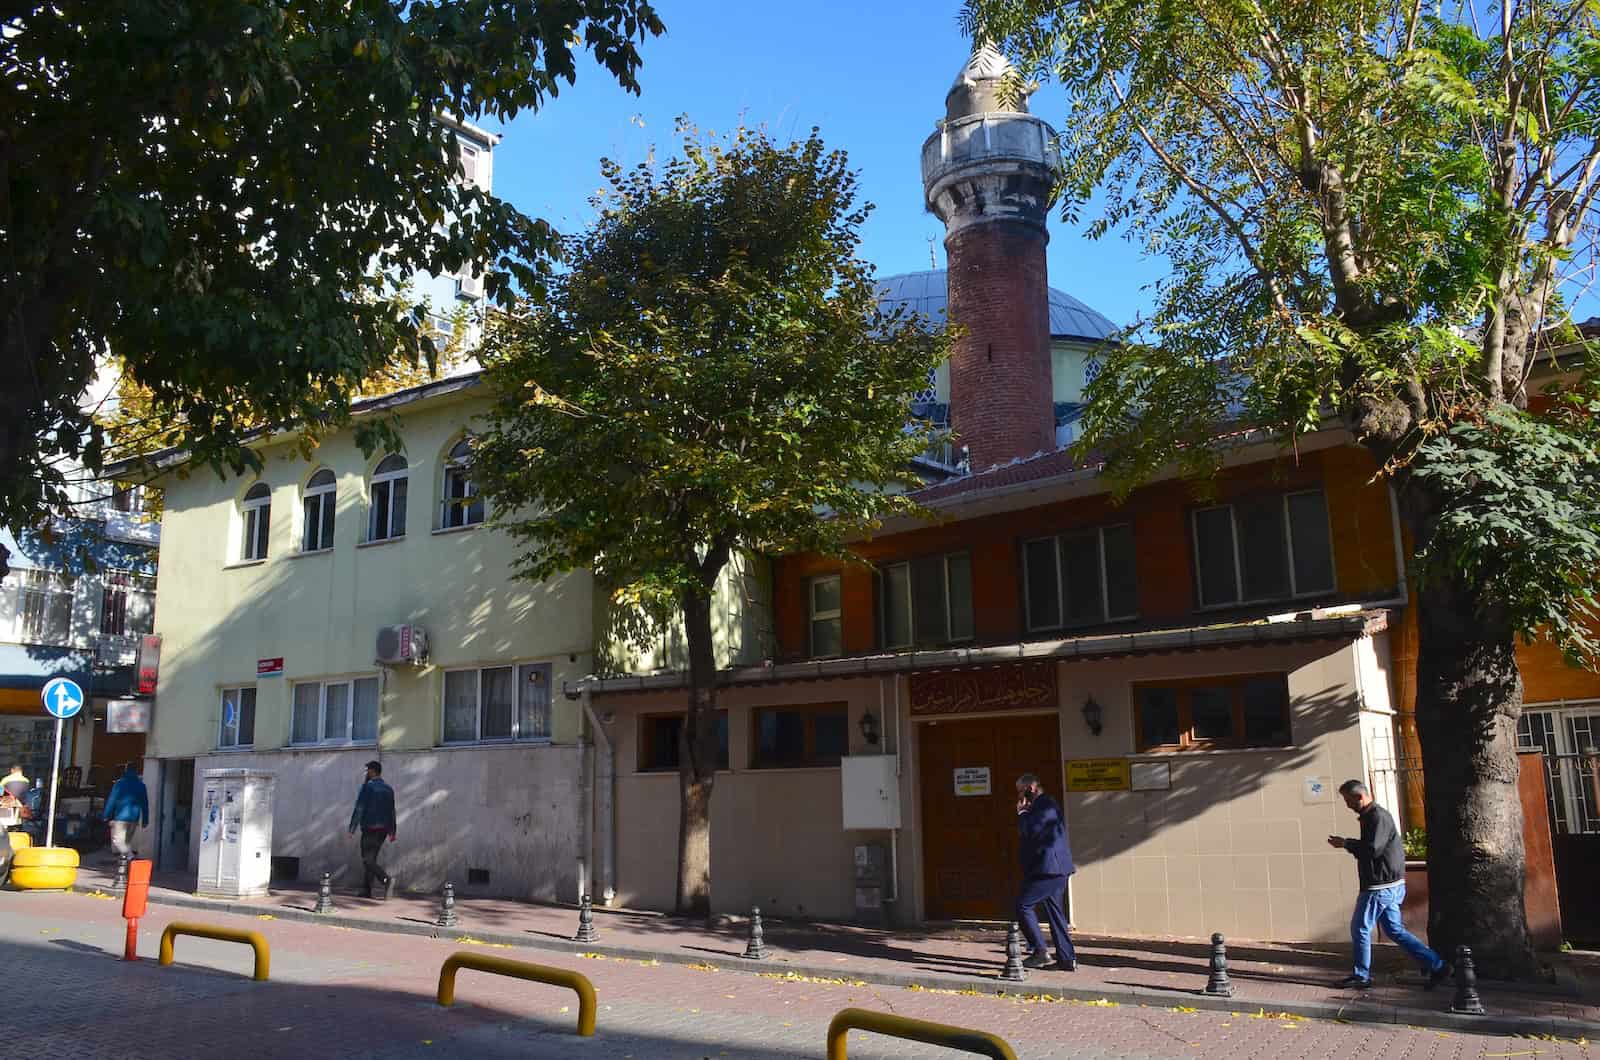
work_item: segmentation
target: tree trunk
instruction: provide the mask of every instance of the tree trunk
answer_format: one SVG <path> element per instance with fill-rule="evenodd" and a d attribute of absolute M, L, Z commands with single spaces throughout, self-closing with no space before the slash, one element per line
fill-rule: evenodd
<path fill-rule="evenodd" d="M 1429 582 L 1416 593 L 1419 629 L 1416 718 L 1424 766 L 1429 876 L 1429 942 L 1446 960 L 1453 960 L 1457 944 L 1470 945 L 1479 973 L 1502 978 L 1525 978 L 1537 973 L 1524 907 L 1525 864 L 1515 727 L 1522 708 L 1522 684 L 1515 654 L 1515 634 L 1507 621 L 1482 605 L 1472 587 L 1450 577 Z"/>
<path fill-rule="evenodd" d="M 712 598 L 709 590 L 702 593 L 690 590 L 683 593 L 682 608 L 689 659 L 688 707 L 679 742 L 680 814 L 676 910 L 681 914 L 707 918 L 710 914 L 711 862 L 710 808 L 718 756 L 716 717 L 716 670 L 710 611 Z"/>

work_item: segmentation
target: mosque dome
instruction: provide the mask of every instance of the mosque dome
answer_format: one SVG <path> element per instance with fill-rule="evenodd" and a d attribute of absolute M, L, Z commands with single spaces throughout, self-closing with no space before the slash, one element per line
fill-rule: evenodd
<path fill-rule="evenodd" d="M 946 269 L 921 271 L 890 276 L 879 281 L 879 303 L 887 311 L 903 305 L 935 321 L 945 320 L 948 302 Z M 1100 342 L 1119 330 L 1112 321 L 1078 299 L 1051 286 L 1048 290 L 1050 337 L 1054 339 Z"/>

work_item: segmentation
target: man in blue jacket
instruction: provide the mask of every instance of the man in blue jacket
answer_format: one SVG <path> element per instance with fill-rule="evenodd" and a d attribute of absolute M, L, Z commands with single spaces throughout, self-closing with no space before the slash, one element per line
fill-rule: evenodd
<path fill-rule="evenodd" d="M 112 787 L 103 810 L 103 817 L 109 824 L 112 846 L 118 856 L 133 856 L 132 840 L 135 829 L 148 827 L 148 796 L 146 787 L 140 775 L 142 767 L 138 760 L 127 762 L 122 774 Z"/>
<path fill-rule="evenodd" d="M 1026 773 L 1015 781 L 1018 795 L 1017 807 L 1023 880 L 1016 906 L 1016 914 L 1031 950 L 1023 964 L 1030 969 L 1047 968 L 1050 963 L 1034 907 L 1043 902 L 1055 945 L 1056 967 L 1065 971 L 1076 971 L 1076 958 L 1061 900 L 1068 878 L 1075 870 L 1068 844 L 1065 822 L 1059 804 L 1045 793 L 1035 775 Z"/>
<path fill-rule="evenodd" d="M 375 760 L 366 764 L 365 780 L 358 794 L 349 828 L 351 835 L 360 833 L 360 850 L 364 868 L 362 897 L 373 898 L 372 885 L 374 878 L 383 884 L 385 900 L 392 895 L 394 883 L 392 876 L 377 861 L 385 839 L 393 843 L 397 835 L 394 791 L 381 777 L 382 764 Z"/>

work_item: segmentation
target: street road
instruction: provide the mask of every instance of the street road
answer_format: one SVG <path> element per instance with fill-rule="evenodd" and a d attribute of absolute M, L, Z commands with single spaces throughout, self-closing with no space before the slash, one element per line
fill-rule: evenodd
<path fill-rule="evenodd" d="M 141 962 L 123 963 L 120 902 L 81 895 L 18 894 L 0 892 L 0 1033 L 10 1056 L 121 1060 L 142 1057 L 364 1057 L 383 1058 L 502 1057 L 694 1060 L 705 1057 L 822 1057 L 829 1017 L 841 1007 L 860 1006 L 993 1031 L 1010 1041 L 1020 1058 L 1281 1057 L 1383 1057 L 1387 1060 L 1590 1057 L 1589 1047 L 1572 1043 L 1274 1017 L 1271 1013 L 1233 1014 L 969 995 L 751 974 L 496 947 L 263 918 L 233 917 L 153 906 L 141 928 Z M 560 989 L 467 971 L 458 977 L 456 1006 L 443 1010 L 432 1001 L 439 965 L 449 953 L 464 948 L 578 969 L 593 980 L 601 1000 L 596 1037 L 575 1037 L 576 999 Z M 154 959 L 160 930 L 172 919 L 200 920 L 262 931 L 272 945 L 272 981 L 252 982 L 248 946 L 179 937 L 176 966 L 161 969 Z M 852 1033 L 851 1058 L 954 1057 L 958 1053 Z"/>

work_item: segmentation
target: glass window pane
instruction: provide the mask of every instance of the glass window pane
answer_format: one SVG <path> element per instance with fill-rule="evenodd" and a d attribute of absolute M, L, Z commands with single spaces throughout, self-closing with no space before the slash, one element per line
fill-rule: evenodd
<path fill-rule="evenodd" d="M 408 466 L 406 459 L 396 454 L 392 454 L 381 461 L 375 470 L 374 474 L 384 474 L 406 470 Z"/>
<path fill-rule="evenodd" d="M 716 723 L 718 743 L 718 768 L 723 769 L 729 768 L 729 724 L 728 713 L 725 709 L 717 711 Z"/>
<path fill-rule="evenodd" d="M 1131 525 L 1108 527 L 1102 532 L 1107 596 L 1107 617 L 1111 619 L 1133 617 L 1139 612 L 1133 531 Z"/>
<path fill-rule="evenodd" d="M 920 646 L 943 644 L 948 639 L 948 618 L 946 609 L 944 557 L 938 556 L 916 560 L 911 563 L 912 610 L 912 630 L 915 643 Z"/>
<path fill-rule="evenodd" d="M 320 513 L 322 498 L 319 494 L 305 498 L 304 507 L 304 519 L 302 551 L 316 551 L 319 547 Z"/>
<path fill-rule="evenodd" d="M 222 696 L 219 741 L 219 746 L 234 746 L 237 742 L 238 718 L 238 690 L 228 689 L 223 692 Z"/>
<path fill-rule="evenodd" d="M 125 595 L 123 632 L 130 635 L 147 634 L 153 632 L 154 612 L 154 588 L 149 583 L 149 579 L 138 579 L 133 583 L 134 587 Z"/>
<path fill-rule="evenodd" d="M 1226 506 L 1197 511 L 1194 516 L 1195 534 L 1201 602 L 1203 606 L 1232 602 L 1238 599 L 1235 571 L 1232 513 Z"/>
<path fill-rule="evenodd" d="M 816 578 L 811 582 L 812 604 L 812 614 L 816 615 L 840 611 L 840 578 L 836 576 Z"/>
<path fill-rule="evenodd" d="M 642 730 L 640 765 L 641 770 L 656 770 L 677 769 L 679 761 L 678 743 L 684 719 L 680 716 L 646 717 L 642 719 Z"/>
<path fill-rule="evenodd" d="M 1029 629 L 1049 629 L 1061 623 L 1057 576 L 1055 538 L 1026 542 L 1024 550 L 1026 588 L 1027 624 Z"/>
<path fill-rule="evenodd" d="M 518 669 L 518 687 L 519 709 L 518 737 L 526 739 L 544 739 L 550 737 L 551 705 L 551 667 L 547 664 L 522 665 Z"/>
<path fill-rule="evenodd" d="M 333 473 L 330 469 L 325 468 L 315 473 L 308 481 L 307 486 L 308 489 L 313 489 L 334 486 L 335 480 Z"/>
<path fill-rule="evenodd" d="M 483 672 L 482 693 L 483 698 L 481 740 L 508 739 L 512 737 L 513 700 L 513 667 L 486 668 Z"/>
<path fill-rule="evenodd" d="M 1200 740 L 1230 741 L 1234 737 L 1233 726 L 1232 692 L 1228 687 L 1197 687 L 1190 691 L 1190 705 L 1194 739 Z"/>
<path fill-rule="evenodd" d="M 376 741 L 378 733 L 379 699 L 379 682 L 377 678 L 365 678 L 354 681 L 351 739 L 355 741 Z"/>
<path fill-rule="evenodd" d="M 1290 743 L 1289 705 L 1285 678 L 1280 677 L 1254 679 L 1246 683 L 1242 691 L 1244 734 L 1245 743 L 1254 746 L 1282 746 Z"/>
<path fill-rule="evenodd" d="M 256 701 L 256 691 L 254 687 L 242 688 L 239 693 L 238 728 L 238 742 L 240 746 L 248 746 L 253 744 L 254 725 Z"/>
<path fill-rule="evenodd" d="M 1318 491 L 1291 495 L 1287 498 L 1294 563 L 1294 589 L 1297 594 L 1331 591 L 1335 588 L 1329 524 L 1324 495 Z"/>
<path fill-rule="evenodd" d="M 828 657 L 840 655 L 842 651 L 842 640 L 841 619 L 837 618 L 816 619 L 811 622 L 811 656 L 816 657 Z"/>
<path fill-rule="evenodd" d="M 1100 572 L 1099 531 L 1062 536 L 1061 545 L 1066 622 L 1078 624 L 1101 621 L 1104 616 Z"/>
<path fill-rule="evenodd" d="M 905 564 L 897 564 L 883 569 L 883 587 L 882 600 L 883 606 L 885 647 L 903 647 L 911 644 L 911 626 L 909 604 L 909 567 Z"/>
<path fill-rule="evenodd" d="M 1274 496 L 1266 499 L 1237 504 L 1235 509 L 1244 598 L 1248 600 L 1280 598 L 1290 594 L 1287 558 L 1287 546 L 1283 522 L 1282 498 Z"/>
<path fill-rule="evenodd" d="M 392 519 L 390 536 L 397 537 L 404 536 L 406 529 L 408 478 L 400 478 L 392 481 Z"/>
<path fill-rule="evenodd" d="M 350 713 L 350 684 L 341 682 L 327 685 L 325 689 L 325 702 L 323 732 L 323 739 L 333 741 L 343 741 L 349 739 Z"/>
<path fill-rule="evenodd" d="M 270 505 L 264 505 L 257 510 L 256 539 L 254 558 L 259 559 L 266 558 L 267 554 L 268 535 L 270 524 Z"/>
<path fill-rule="evenodd" d="M 949 636 L 951 640 L 963 640 L 973 637 L 970 557 L 965 553 L 956 553 L 946 557 L 949 617 Z"/>
<path fill-rule="evenodd" d="M 811 758 L 811 765 L 836 765 L 848 751 L 848 718 L 846 709 L 841 707 L 834 711 L 812 713 L 814 753 Z"/>
<path fill-rule="evenodd" d="M 758 763 L 763 766 L 797 766 L 805 764 L 805 715 L 799 712 L 776 710 L 764 710 L 757 712 Z"/>
<path fill-rule="evenodd" d="M 443 737 L 446 742 L 471 741 L 477 739 L 477 714 L 478 672 L 474 670 L 446 672 L 444 679 L 444 730 Z"/>
<path fill-rule="evenodd" d="M 315 743 L 319 737 L 319 713 L 321 686 L 315 682 L 294 685 L 291 731 L 291 741 L 295 743 Z"/>
<path fill-rule="evenodd" d="M 389 500 L 392 486 L 390 481 L 374 483 L 371 489 L 371 521 L 369 529 L 369 540 L 381 540 L 389 537 L 390 508 Z"/>
<path fill-rule="evenodd" d="M 330 492 L 323 495 L 322 499 L 320 547 L 325 548 L 332 548 L 334 543 L 333 539 L 336 508 L 336 498 L 334 493 Z"/>
<path fill-rule="evenodd" d="M 1137 690 L 1141 746 L 1146 747 L 1178 744 L 1180 736 L 1178 703 L 1176 690 L 1168 688 L 1142 688 Z"/>

